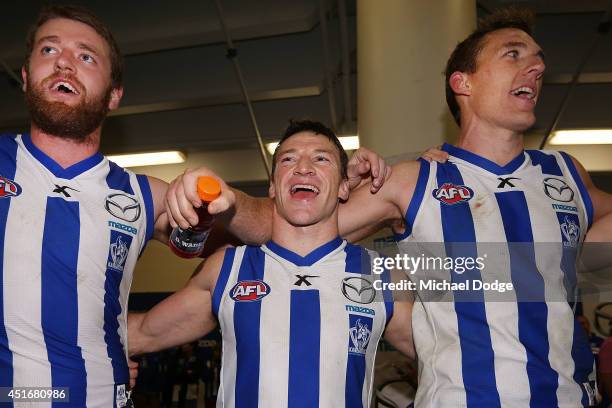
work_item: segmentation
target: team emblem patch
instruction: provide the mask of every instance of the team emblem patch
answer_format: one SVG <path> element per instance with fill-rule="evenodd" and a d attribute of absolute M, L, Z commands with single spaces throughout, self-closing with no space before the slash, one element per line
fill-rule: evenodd
<path fill-rule="evenodd" d="M 22 190 L 21 186 L 15 182 L 7 178 L 0 176 L 0 198 L 13 197 L 17 196 L 21 194 Z"/>
<path fill-rule="evenodd" d="M 458 203 L 465 202 L 469 201 L 474 195 L 473 190 L 469 187 L 462 185 L 456 185 L 452 183 L 445 183 L 437 189 L 433 190 L 432 194 L 434 198 L 443 203 L 449 205 L 453 205 Z"/>
<path fill-rule="evenodd" d="M 566 247 L 576 248 L 579 240 L 580 234 L 580 228 L 579 226 L 572 217 L 564 216 L 564 222 L 560 224 L 561 231 L 563 235 L 563 242 Z"/>
<path fill-rule="evenodd" d="M 371 318 L 367 317 L 353 315 L 349 315 L 349 339 L 348 350 L 350 354 L 359 355 L 363 355 L 366 353 L 371 335 L 373 322 Z"/>
<path fill-rule="evenodd" d="M 241 281 L 236 284 L 230 291 L 230 296 L 233 300 L 237 302 L 246 301 L 256 301 L 261 299 L 266 296 L 270 293 L 270 286 L 263 281 L 259 280 L 250 280 L 248 281 Z"/>

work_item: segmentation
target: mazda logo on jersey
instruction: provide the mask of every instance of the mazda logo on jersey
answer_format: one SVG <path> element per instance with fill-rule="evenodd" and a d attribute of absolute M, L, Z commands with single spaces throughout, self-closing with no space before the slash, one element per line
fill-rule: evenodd
<path fill-rule="evenodd" d="M 115 193 L 107 196 L 105 202 L 105 208 L 110 214 L 122 220 L 129 222 L 134 222 L 140 217 L 141 211 L 140 203 L 135 199 L 127 195 L 119 193 Z"/>
<path fill-rule="evenodd" d="M 231 289 L 229 294 L 232 299 L 237 302 L 246 301 L 256 301 L 261 299 L 266 296 L 270 293 L 270 286 L 263 281 L 259 280 L 251 280 L 247 281 L 240 281 Z"/>
<path fill-rule="evenodd" d="M 566 182 L 560 179 L 552 177 L 544 179 L 544 191 L 548 197 L 556 201 L 564 202 L 568 202 L 572 201 L 574 197 L 574 193 L 573 191 Z"/>
<path fill-rule="evenodd" d="M 346 298 L 354 302 L 362 304 L 367 304 L 372 303 L 376 295 L 376 292 L 372 284 L 369 280 L 359 277 L 348 277 L 343 279 L 342 284 L 342 292 L 345 297 Z"/>
<path fill-rule="evenodd" d="M 432 194 L 434 198 L 443 203 L 447 205 L 453 205 L 458 203 L 465 202 L 469 201 L 474 195 L 473 190 L 469 187 L 462 185 L 456 185 L 452 183 L 445 183 L 437 189 L 433 190 Z"/>
<path fill-rule="evenodd" d="M 22 190 L 21 186 L 15 182 L 7 178 L 0 176 L 0 198 L 8 197 L 8 198 L 17 196 L 21 194 Z"/>

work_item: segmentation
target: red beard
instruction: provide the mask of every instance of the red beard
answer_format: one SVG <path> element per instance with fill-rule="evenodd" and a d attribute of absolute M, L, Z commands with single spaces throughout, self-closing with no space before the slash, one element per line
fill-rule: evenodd
<path fill-rule="evenodd" d="M 25 100 L 33 123 L 44 132 L 50 135 L 78 141 L 83 141 L 102 124 L 109 110 L 108 105 L 112 90 L 110 86 L 101 97 L 94 100 L 87 100 L 84 86 L 74 78 L 70 78 L 71 82 L 77 83 L 79 90 L 83 90 L 84 100 L 75 106 L 70 106 L 62 102 L 53 102 L 46 100 L 44 96 L 47 86 L 59 76 L 54 74 L 37 85 L 32 84 L 28 78 L 27 89 L 25 93 Z"/>

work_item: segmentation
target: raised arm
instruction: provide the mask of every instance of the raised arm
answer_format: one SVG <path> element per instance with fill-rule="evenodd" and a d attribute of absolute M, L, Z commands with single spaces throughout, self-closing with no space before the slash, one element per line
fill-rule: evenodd
<path fill-rule="evenodd" d="M 128 350 L 130 355 L 152 352 L 187 343 L 203 336 L 212 330 L 217 323 L 212 311 L 211 295 L 222 264 L 225 251 L 221 250 L 215 253 L 199 266 L 195 275 L 185 287 L 158 304 L 146 313 L 133 313 L 128 315 Z"/>

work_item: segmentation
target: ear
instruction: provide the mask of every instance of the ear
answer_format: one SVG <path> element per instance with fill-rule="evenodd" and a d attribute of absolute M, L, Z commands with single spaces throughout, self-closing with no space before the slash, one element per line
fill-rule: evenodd
<path fill-rule="evenodd" d="M 449 84 L 454 93 L 458 95 L 471 95 L 471 86 L 468 74 L 458 71 L 454 71 L 451 75 L 449 79 Z"/>
<path fill-rule="evenodd" d="M 25 92 L 26 92 L 27 88 L 27 82 L 28 84 L 27 77 L 27 71 L 25 65 L 21 67 L 21 75 L 23 84 L 22 85 L 22 91 Z"/>
<path fill-rule="evenodd" d="M 268 191 L 269 198 L 275 199 L 275 191 L 274 182 L 275 181 L 271 180 L 269 186 L 269 193 Z"/>
<path fill-rule="evenodd" d="M 111 91 L 111 98 L 110 98 L 108 106 L 109 110 L 113 110 L 118 108 L 119 106 L 120 101 L 123 95 L 123 87 L 118 87 L 120 88 L 113 88 Z"/>
<path fill-rule="evenodd" d="M 339 187 L 338 196 L 342 201 L 346 201 L 348 199 L 350 191 L 348 179 L 343 179 L 345 180 L 342 180 Z"/>

